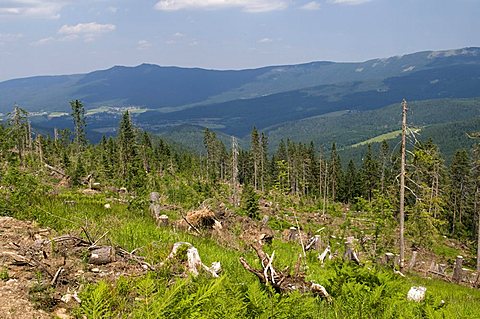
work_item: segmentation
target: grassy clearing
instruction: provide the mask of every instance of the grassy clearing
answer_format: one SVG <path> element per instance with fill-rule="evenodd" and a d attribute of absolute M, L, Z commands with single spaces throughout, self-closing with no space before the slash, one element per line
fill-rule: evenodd
<path fill-rule="evenodd" d="M 401 130 L 398 130 L 394 131 L 379 135 L 364 141 L 355 144 L 350 147 L 356 147 L 364 145 L 366 145 L 374 143 L 379 143 L 384 141 L 393 139 L 401 135 L 402 131 Z M 414 129 L 412 132 L 417 133 L 421 131 L 420 127 L 419 129 Z"/>
<path fill-rule="evenodd" d="M 238 260 L 242 255 L 255 267 L 261 268 L 258 260 L 250 250 L 239 251 L 223 247 L 211 236 L 199 237 L 169 228 L 158 228 L 141 204 L 136 206 L 111 202 L 111 209 L 105 209 L 103 205 L 107 202 L 107 195 L 85 196 L 73 193 L 67 193 L 59 196 L 48 197 L 22 217 L 35 219 L 42 225 L 51 227 L 60 232 L 78 232 L 80 226 L 87 226 L 93 237 L 97 238 L 108 231 L 106 239 L 129 250 L 141 247 L 140 252 L 149 262 L 156 263 L 165 260 L 173 243 L 180 241 L 190 242 L 198 249 L 203 261 L 207 265 L 214 261 L 221 261 L 224 274 L 218 279 L 213 279 L 203 272 L 196 278 L 184 278 L 175 276 L 167 266 L 141 277 L 123 277 L 115 282 L 103 281 L 86 287 L 81 291 L 82 304 L 74 311 L 78 317 L 99 318 L 284 318 L 476 318 L 480 304 L 480 291 L 430 279 L 425 279 L 413 276 L 406 279 L 397 276 L 387 269 L 379 268 L 372 264 L 357 266 L 337 261 L 320 265 L 316 259 L 316 253 L 309 252 L 304 263 L 307 279 L 323 284 L 334 298 L 330 303 L 312 296 L 295 293 L 279 295 L 267 287 L 261 286 L 255 277 L 243 269 Z M 282 269 L 287 266 L 294 270 L 298 256 L 302 253 L 301 246 L 275 239 L 271 246 L 264 248 L 269 253 L 275 250 L 275 268 Z M 408 302 L 405 295 L 413 284 L 427 286 L 427 299 L 421 303 Z M 440 300 L 446 301 L 444 307 Z"/>

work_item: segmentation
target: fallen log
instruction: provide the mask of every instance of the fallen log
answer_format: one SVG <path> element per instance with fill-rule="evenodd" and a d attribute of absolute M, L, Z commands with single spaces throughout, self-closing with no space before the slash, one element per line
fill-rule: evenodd
<path fill-rule="evenodd" d="M 68 176 L 63 170 L 59 169 L 47 164 L 44 164 L 44 166 L 55 173 L 56 173 L 62 176 L 63 177 L 68 177 Z"/>
<path fill-rule="evenodd" d="M 323 298 L 330 299 L 330 296 L 324 287 L 314 282 L 306 281 L 304 276 L 300 274 L 291 275 L 287 270 L 281 271 L 275 270 L 273 263 L 275 252 L 270 256 L 263 251 L 260 245 L 252 245 L 252 248 L 256 251 L 257 255 L 261 262 L 262 270 L 256 269 L 250 266 L 246 260 L 242 257 L 240 257 L 240 262 L 245 269 L 255 275 L 262 284 L 271 286 L 279 293 L 288 293 L 294 291 L 298 291 L 302 293 L 312 293 Z"/>

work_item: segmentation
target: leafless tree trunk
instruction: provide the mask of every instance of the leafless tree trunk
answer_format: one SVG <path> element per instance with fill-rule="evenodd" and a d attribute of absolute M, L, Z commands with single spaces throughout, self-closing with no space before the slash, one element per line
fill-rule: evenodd
<path fill-rule="evenodd" d="M 400 214 L 400 269 L 404 269 L 405 255 L 404 227 L 405 212 L 404 211 L 405 189 L 405 168 L 406 146 L 406 139 L 407 117 L 407 103 L 405 98 L 402 103 L 402 137 L 401 160 L 400 188 L 400 208 L 399 206 Z"/>

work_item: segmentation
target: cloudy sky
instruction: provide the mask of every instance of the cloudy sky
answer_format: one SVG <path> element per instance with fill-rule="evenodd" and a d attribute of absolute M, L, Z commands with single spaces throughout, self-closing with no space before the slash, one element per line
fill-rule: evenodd
<path fill-rule="evenodd" d="M 363 61 L 371 58 L 392 56 L 424 50 L 438 50 L 480 45 L 480 0 L 184 0 L 0 0 L 0 81 L 34 75 L 82 73 L 118 65 L 135 65 L 143 63 L 222 69 L 235 69 L 323 60 L 342 61 Z"/>

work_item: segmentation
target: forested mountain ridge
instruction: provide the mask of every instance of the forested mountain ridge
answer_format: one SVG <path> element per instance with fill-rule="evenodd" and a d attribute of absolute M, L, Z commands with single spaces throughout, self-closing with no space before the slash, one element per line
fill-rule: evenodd
<path fill-rule="evenodd" d="M 15 102 L 30 111 L 64 111 L 69 109 L 64 100 L 82 99 L 88 109 L 100 106 L 137 106 L 149 109 L 159 109 L 163 112 L 170 112 L 197 105 L 206 105 L 230 101 L 257 98 L 269 95 L 315 87 L 324 86 L 331 91 L 330 85 L 340 84 L 335 93 L 342 95 L 352 91 L 351 83 L 364 83 L 354 88 L 355 93 L 373 90 L 384 91 L 396 77 L 411 76 L 423 71 L 430 71 L 428 80 L 434 82 L 432 87 L 441 86 L 443 79 L 453 72 L 457 72 L 456 80 L 474 80 L 462 66 L 474 68 L 480 64 L 480 48 L 466 48 L 456 50 L 442 51 L 427 51 L 383 59 L 377 59 L 356 63 L 315 62 L 296 65 L 274 66 L 248 70 L 229 71 L 209 70 L 195 68 L 161 67 L 156 65 L 144 64 L 134 67 L 115 66 L 109 69 L 83 74 L 64 76 L 46 76 L 9 80 L 0 83 L 0 112 L 8 112 Z M 464 89 L 460 97 L 468 97 L 472 95 L 468 84 Z M 306 95 L 317 95 L 323 93 L 316 90 Z M 328 95 L 330 100 L 339 97 L 335 95 Z"/>

